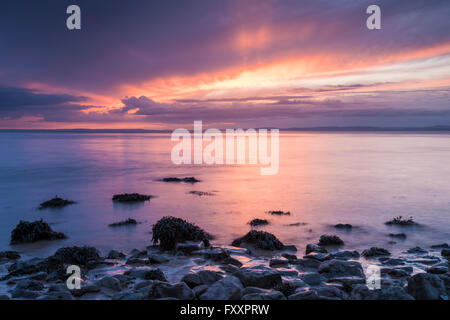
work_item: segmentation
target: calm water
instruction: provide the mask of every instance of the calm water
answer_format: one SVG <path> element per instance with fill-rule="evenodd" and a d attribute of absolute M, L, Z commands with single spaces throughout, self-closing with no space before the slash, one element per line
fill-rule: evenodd
<path fill-rule="evenodd" d="M 29 245 L 14 246 L 13 249 L 35 256 L 49 255 L 57 248 L 64 245 L 93 245 L 105 251 L 111 248 L 123 249 L 142 248 L 151 243 L 151 225 L 166 214 L 181 217 L 197 224 L 216 236 L 215 244 L 228 244 L 235 238 L 249 232 L 247 222 L 254 218 L 268 218 L 271 224 L 263 229 L 273 233 L 287 244 L 295 244 L 302 252 L 306 243 L 316 242 L 322 233 L 337 233 L 346 243 L 346 248 L 361 250 L 374 245 L 382 246 L 395 252 L 418 245 L 423 246 L 449 241 L 450 205 L 450 134 L 398 133 L 282 133 L 280 139 L 280 170 L 276 176 L 261 176 L 258 166 L 174 166 L 169 158 L 173 144 L 167 134 L 72 134 L 50 133 L 0 133 L 0 250 L 11 249 L 9 245 L 10 232 L 21 219 L 28 220 L 45 219 L 55 230 L 67 233 L 70 239 Z M 423 227 L 406 229 L 407 239 L 390 245 L 387 234 L 400 231 L 386 226 L 382 223 L 397 215 L 412 216 Z M 137 192 L 158 196 L 149 202 L 139 205 L 116 205 L 110 200 L 114 193 Z M 37 210 L 38 204 L 56 195 L 79 202 L 60 210 Z M 171 184 L 155 181 L 166 176 L 195 176 L 203 181 L 197 184 Z M 135 227 L 109 228 L 107 224 L 128 218 L 134 218 L 144 223 Z M 349 232 L 337 231 L 331 226 L 337 223 L 350 223 L 358 227 Z M 292 216 L 275 217 L 268 215 L 266 211 L 277 209 L 292 211 Z M 200 197 L 187 193 L 192 190 L 215 191 L 217 195 Z M 307 224 L 302 226 L 286 226 L 298 222 Z"/>

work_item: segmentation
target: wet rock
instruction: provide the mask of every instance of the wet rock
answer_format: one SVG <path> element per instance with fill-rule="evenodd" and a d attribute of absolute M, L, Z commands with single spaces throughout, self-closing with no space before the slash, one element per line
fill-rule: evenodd
<path fill-rule="evenodd" d="M 396 258 L 389 258 L 384 256 L 384 257 L 379 258 L 379 261 L 382 262 L 383 265 L 395 266 L 398 265 L 403 265 L 405 264 L 404 260 Z"/>
<path fill-rule="evenodd" d="M 112 300 L 125 300 L 129 301 L 136 300 L 142 300 L 144 299 L 144 295 L 142 293 L 136 292 L 125 291 L 123 292 L 119 292 L 112 296 Z"/>
<path fill-rule="evenodd" d="M 14 289 L 11 293 L 11 297 L 14 299 L 36 299 L 40 295 L 38 292 L 29 290 L 22 289 L 18 288 L 19 289 Z"/>
<path fill-rule="evenodd" d="M 130 257 L 126 262 L 127 265 L 138 266 L 145 266 L 150 264 L 150 261 L 147 259 L 136 258 Z"/>
<path fill-rule="evenodd" d="M 197 273 L 197 274 L 200 278 L 202 282 L 202 284 L 206 284 L 209 285 L 214 283 L 219 280 L 223 278 L 223 276 L 221 273 L 213 271 L 207 270 L 202 270 L 198 272 Z"/>
<path fill-rule="evenodd" d="M 441 243 L 443 244 L 432 245 L 431 248 L 436 249 L 450 248 L 450 246 L 446 243 Z"/>
<path fill-rule="evenodd" d="M 424 256 L 424 257 L 417 259 L 413 259 L 408 261 L 408 262 L 413 263 L 427 265 L 432 265 L 440 262 L 440 259 L 436 257 L 430 256 Z"/>
<path fill-rule="evenodd" d="M 334 227 L 337 229 L 350 230 L 354 227 L 350 224 L 336 224 Z"/>
<path fill-rule="evenodd" d="M 99 286 L 92 284 L 88 284 L 90 285 L 82 285 L 80 289 L 75 289 L 70 291 L 72 295 L 76 297 L 80 297 L 86 294 L 91 293 L 97 293 L 101 291 L 100 287 L 97 287 Z"/>
<path fill-rule="evenodd" d="M 383 248 L 373 247 L 369 248 L 371 249 L 367 249 L 362 252 L 362 256 L 363 256 L 367 258 L 373 257 L 384 256 L 390 255 L 390 252 L 387 250 Z"/>
<path fill-rule="evenodd" d="M 153 196 L 149 195 L 144 195 L 136 193 L 132 193 L 130 194 L 124 193 L 126 194 L 117 194 L 112 197 L 112 201 L 117 202 L 125 203 L 142 202 L 150 200 Z"/>
<path fill-rule="evenodd" d="M 261 231 L 252 230 L 244 236 L 236 239 L 232 242 L 232 246 L 240 247 L 243 244 L 247 244 L 254 245 L 256 248 L 264 250 L 282 250 L 285 248 L 284 244 L 280 241 L 272 234 L 267 232 Z"/>
<path fill-rule="evenodd" d="M 446 248 L 443 248 L 441 252 L 441 255 L 444 257 L 450 257 L 450 249 Z"/>
<path fill-rule="evenodd" d="M 215 248 L 213 249 L 209 249 L 204 251 L 204 256 L 206 259 L 210 259 L 216 262 L 218 262 L 224 264 L 230 264 L 239 267 L 243 266 L 241 262 L 231 257 L 231 256 L 228 251 L 223 249 L 224 248 Z"/>
<path fill-rule="evenodd" d="M 36 300 L 72 300 L 72 295 L 67 291 L 57 291 L 59 292 L 54 292 L 48 293 L 38 297 Z"/>
<path fill-rule="evenodd" d="M 306 252 L 304 253 L 308 254 L 312 252 L 323 253 L 327 253 L 327 250 L 324 248 L 316 244 L 307 244 L 306 248 Z"/>
<path fill-rule="evenodd" d="M 353 276 L 365 278 L 365 276 L 361 264 L 358 262 L 353 261 L 335 260 L 328 260 L 321 263 L 317 271 L 328 278 L 346 277 Z"/>
<path fill-rule="evenodd" d="M 67 287 L 67 285 L 63 284 L 53 284 L 48 287 L 48 292 L 52 292 L 65 291 L 69 291 Z"/>
<path fill-rule="evenodd" d="M 407 237 L 408 236 L 404 233 L 400 233 L 394 234 L 395 233 L 390 233 L 388 236 L 392 238 L 401 239 L 406 239 Z"/>
<path fill-rule="evenodd" d="M 191 242 L 177 243 L 175 249 L 178 252 L 180 252 L 184 254 L 184 255 L 188 255 L 192 254 L 196 251 L 204 249 L 205 247 L 204 243 L 201 241 L 199 242 Z"/>
<path fill-rule="evenodd" d="M 320 300 L 321 299 L 342 300 L 346 300 L 349 298 L 348 297 L 347 293 L 346 293 L 335 286 L 329 285 L 325 286 L 321 286 L 315 289 Z"/>
<path fill-rule="evenodd" d="M 155 244 L 159 242 L 161 250 L 174 250 L 177 243 L 191 241 L 202 241 L 208 248 L 210 244 L 209 241 L 212 237 L 212 236 L 197 226 L 179 218 L 173 217 L 164 217 L 157 222 L 152 228 L 153 236 L 152 240 Z"/>
<path fill-rule="evenodd" d="M 181 281 L 186 283 L 191 289 L 197 286 L 199 286 L 203 284 L 203 283 L 199 275 L 195 273 L 189 273 L 191 274 L 186 274 L 186 275 L 182 277 Z"/>
<path fill-rule="evenodd" d="M 351 300 L 414 300 L 414 298 L 409 294 L 401 287 L 397 286 L 383 286 L 378 290 L 369 290 L 366 285 L 358 284 L 353 289 L 350 296 Z"/>
<path fill-rule="evenodd" d="M 358 259 L 360 258 L 360 254 L 356 251 L 342 251 L 332 254 L 332 257 L 336 259 L 341 259 L 345 260 L 354 259 Z"/>
<path fill-rule="evenodd" d="M 125 254 L 119 251 L 115 250 L 110 250 L 110 251 L 107 256 L 107 259 L 111 259 L 118 260 L 123 259 L 125 258 Z"/>
<path fill-rule="evenodd" d="M 10 296 L 4 295 L 0 295 L 0 300 L 10 300 L 9 297 Z"/>
<path fill-rule="evenodd" d="M 161 181 L 166 182 L 172 182 L 179 183 L 181 182 L 194 184 L 195 183 L 200 182 L 200 180 L 199 180 L 194 177 L 176 178 L 178 177 L 169 177 L 161 179 Z"/>
<path fill-rule="evenodd" d="M 24 279 L 19 281 L 16 286 L 16 289 L 21 289 L 25 290 L 38 291 L 43 290 L 44 287 L 43 284 L 35 280 L 28 279 Z"/>
<path fill-rule="evenodd" d="M 427 254 L 428 252 L 428 251 L 419 247 L 415 247 L 415 248 L 408 249 L 407 252 L 407 253 L 414 254 Z"/>
<path fill-rule="evenodd" d="M 449 270 L 449 266 L 448 262 L 444 262 L 432 266 L 427 269 L 427 273 L 436 274 L 446 274 Z"/>
<path fill-rule="evenodd" d="M 139 223 L 134 219 L 128 218 L 128 219 L 123 221 L 117 222 L 110 224 L 109 223 L 109 227 L 116 227 L 137 225 Z"/>
<path fill-rule="evenodd" d="M 418 300 L 437 300 L 447 296 L 446 288 L 444 283 L 442 279 L 438 276 L 433 274 L 425 273 L 420 273 L 411 277 L 408 281 L 408 293 Z"/>
<path fill-rule="evenodd" d="M 344 241 L 337 236 L 335 235 L 322 235 L 319 240 L 318 246 L 323 246 L 340 245 L 344 245 Z"/>
<path fill-rule="evenodd" d="M 287 251 L 297 252 L 297 247 L 294 245 L 284 245 L 284 250 Z"/>
<path fill-rule="evenodd" d="M 242 296 L 243 286 L 241 282 L 237 277 L 231 276 L 227 276 L 222 279 L 216 282 L 209 287 L 204 293 L 200 295 L 200 300 L 240 300 Z"/>
<path fill-rule="evenodd" d="M 312 252 L 307 255 L 303 256 L 304 259 L 312 259 L 320 261 L 320 262 L 331 259 L 332 257 L 332 255 L 321 253 Z"/>
<path fill-rule="evenodd" d="M 194 300 L 194 294 L 192 290 L 183 282 L 174 284 L 172 284 L 165 282 L 158 282 L 153 283 L 151 291 L 149 291 L 148 298 L 152 299 L 165 298 L 173 298 L 181 300 Z"/>
<path fill-rule="evenodd" d="M 415 221 L 414 223 L 413 217 L 407 218 L 403 218 L 402 216 L 398 216 L 389 221 L 385 222 L 386 225 L 406 226 L 411 226 L 418 225 Z"/>
<path fill-rule="evenodd" d="M 168 281 L 167 280 L 163 272 L 163 271 L 158 268 L 154 268 L 156 269 L 134 269 L 126 271 L 124 274 L 125 275 L 135 278 L 147 280 L 156 280 L 164 282 Z"/>
<path fill-rule="evenodd" d="M 104 259 L 100 256 L 100 252 L 94 247 L 84 246 L 82 247 L 74 246 L 72 247 L 65 247 L 58 249 L 55 253 L 51 258 L 65 264 L 69 264 L 83 266 L 88 266 L 92 264 L 92 262 L 98 263 L 102 263 Z"/>
<path fill-rule="evenodd" d="M 300 275 L 301 280 L 308 284 L 309 285 L 313 286 L 317 286 L 326 281 L 326 278 L 321 275 L 322 274 L 316 273 L 307 273 Z"/>
<path fill-rule="evenodd" d="M 268 211 L 269 214 L 274 215 L 291 215 L 291 212 L 287 211 L 277 210 L 273 210 L 275 211 Z"/>
<path fill-rule="evenodd" d="M 272 267 L 280 267 L 285 266 L 289 264 L 289 260 L 284 258 L 280 259 L 271 259 L 269 263 L 269 266 Z"/>
<path fill-rule="evenodd" d="M 303 288 L 308 286 L 309 285 L 302 280 L 300 279 L 288 279 L 284 281 L 279 285 L 275 286 L 274 289 L 275 290 L 282 292 L 286 297 L 295 293 L 295 291 L 299 288 Z"/>
<path fill-rule="evenodd" d="M 160 264 L 165 263 L 171 261 L 168 258 L 163 255 L 157 254 L 152 254 L 148 255 L 149 262 L 153 264 Z"/>
<path fill-rule="evenodd" d="M 294 294 L 288 296 L 288 300 L 319 300 L 320 298 L 318 294 L 317 295 L 317 291 L 310 288 L 298 288 Z"/>
<path fill-rule="evenodd" d="M 52 199 L 41 203 L 39 209 L 52 208 L 61 208 L 71 204 L 72 204 L 76 203 L 73 201 L 67 200 L 60 198 L 57 196 L 56 196 Z"/>
<path fill-rule="evenodd" d="M 268 225 L 269 224 L 268 220 L 264 219 L 254 219 L 252 220 L 248 223 L 248 224 L 253 227 L 260 226 Z"/>
<path fill-rule="evenodd" d="M 252 293 L 244 295 L 243 294 L 242 300 L 286 300 L 286 298 L 283 293 L 279 292 L 280 291 L 275 291 L 271 291 L 258 293 Z"/>
<path fill-rule="evenodd" d="M 362 277 L 355 276 L 352 276 L 348 277 L 344 277 L 328 278 L 327 283 L 337 284 L 341 285 L 343 290 L 347 292 L 351 292 L 354 286 L 358 284 L 364 284 L 366 283 L 366 279 Z"/>
<path fill-rule="evenodd" d="M 282 257 L 283 257 L 287 259 L 290 263 L 295 263 L 297 260 L 297 256 L 292 254 L 284 253 L 283 252 Z"/>
<path fill-rule="evenodd" d="M 268 289 L 271 289 L 281 284 L 282 282 L 281 276 L 279 272 L 277 272 L 272 269 L 265 267 L 248 267 L 246 268 L 242 268 L 235 272 L 233 275 L 240 279 L 245 288 L 246 287 L 251 286 Z"/>
<path fill-rule="evenodd" d="M 16 260 L 21 258 L 19 257 L 21 257 L 19 253 L 15 251 L 0 251 L 0 261 L 3 260 Z"/>
<path fill-rule="evenodd" d="M 114 277 L 111 277 L 107 276 L 97 281 L 96 284 L 101 287 L 116 291 L 119 291 L 123 289 L 120 281 Z"/>
<path fill-rule="evenodd" d="M 306 269 L 306 270 L 310 269 L 314 269 L 314 270 L 318 269 L 318 268 L 321 263 L 320 261 L 312 259 L 299 259 L 296 261 L 296 265 L 301 269 Z"/>
<path fill-rule="evenodd" d="M 210 287 L 207 285 L 201 285 L 197 286 L 192 289 L 194 294 L 196 298 L 198 298 Z"/>
<path fill-rule="evenodd" d="M 22 261 L 18 260 L 8 267 L 9 277 L 18 276 L 22 276 L 24 275 L 37 273 L 41 271 L 43 267 L 42 266 L 43 259 L 37 258 L 34 258 Z"/>
<path fill-rule="evenodd" d="M 408 270 L 400 268 L 383 268 L 380 270 L 382 275 L 386 274 L 394 278 L 399 278 L 408 277 L 412 271 L 411 269 L 411 272 L 408 272 Z"/>
<path fill-rule="evenodd" d="M 65 239 L 66 235 L 62 233 L 53 231 L 49 225 L 41 219 L 37 221 L 32 222 L 24 221 L 20 221 L 16 228 L 12 231 L 10 243 L 11 245 L 25 243 L 29 243 L 38 241 L 43 240 L 50 240 Z"/>

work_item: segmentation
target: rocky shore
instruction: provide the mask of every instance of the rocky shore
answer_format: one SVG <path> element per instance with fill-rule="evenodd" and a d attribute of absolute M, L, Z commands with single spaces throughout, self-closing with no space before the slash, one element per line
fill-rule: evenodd
<path fill-rule="evenodd" d="M 304 248 L 285 245 L 269 233 L 253 231 L 235 241 L 233 246 L 209 246 L 210 235 L 201 229 L 181 219 L 168 217 L 155 224 L 153 232 L 154 244 L 142 249 L 136 249 L 126 253 L 115 250 L 105 254 L 92 247 L 68 247 L 57 250 L 54 255 L 46 258 L 22 259 L 19 252 L 9 251 L 0 252 L 0 299 L 103 299 L 126 300 L 157 299 L 210 300 L 312 300 L 403 300 L 422 299 L 447 300 L 450 288 L 449 262 L 450 250 L 448 244 L 441 244 L 428 248 L 412 248 L 395 257 L 383 248 L 368 248 L 362 252 L 341 250 L 333 246 L 332 250 L 323 243 L 339 243 L 338 239 L 325 235 L 319 240 L 321 244 L 309 244 Z M 82 272 L 80 289 L 69 290 L 65 282 L 69 276 L 66 272 L 68 265 L 78 265 Z M 377 265 L 381 272 L 381 288 L 377 290 L 368 290 L 366 265 Z M 186 236 L 190 237 L 189 241 L 184 241 Z"/>

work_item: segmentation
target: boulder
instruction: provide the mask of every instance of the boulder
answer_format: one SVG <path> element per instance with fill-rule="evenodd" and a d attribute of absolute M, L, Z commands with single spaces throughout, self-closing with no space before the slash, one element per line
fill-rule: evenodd
<path fill-rule="evenodd" d="M 440 263 L 430 266 L 432 267 L 427 268 L 427 273 L 438 274 L 447 274 L 445 273 L 449 272 L 449 266 L 448 262 L 442 262 L 444 263 Z"/>
<path fill-rule="evenodd" d="M 350 224 L 336 224 L 334 227 L 337 229 L 350 230 L 354 227 Z"/>
<path fill-rule="evenodd" d="M 197 226 L 179 218 L 173 217 L 164 217 L 157 222 L 152 228 L 153 237 L 152 239 L 155 244 L 159 242 L 161 250 L 174 250 L 177 243 L 191 241 L 202 241 L 208 248 L 210 244 L 208 240 L 212 239 L 212 236 Z"/>
<path fill-rule="evenodd" d="M 53 231 L 49 225 L 41 219 L 37 221 L 32 222 L 24 221 L 20 221 L 11 234 L 10 245 L 25 243 L 29 243 L 44 240 L 54 240 L 63 239 L 67 238 L 65 234 L 58 232 Z"/>
<path fill-rule="evenodd" d="M 427 254 L 428 252 L 428 251 L 424 249 L 419 247 L 415 247 L 415 248 L 408 249 L 407 252 L 407 253 L 414 254 Z"/>
<path fill-rule="evenodd" d="M 281 292 L 277 291 L 269 291 L 271 292 L 263 293 L 252 293 L 244 295 L 243 294 L 242 300 L 286 300 L 286 297 Z"/>
<path fill-rule="evenodd" d="M 245 288 L 246 287 L 251 286 L 268 289 L 271 289 L 279 285 L 281 285 L 282 281 L 280 273 L 266 267 L 245 267 L 247 268 L 242 268 L 236 271 L 233 275 L 240 279 Z"/>
<path fill-rule="evenodd" d="M 120 280 L 114 277 L 106 276 L 96 282 L 97 285 L 111 290 L 118 291 L 122 290 L 123 289 Z"/>
<path fill-rule="evenodd" d="M 194 294 L 192 290 L 183 282 L 174 284 L 172 284 L 165 282 L 161 282 L 157 281 L 152 285 L 152 289 L 148 292 L 148 298 L 152 299 L 165 298 L 173 298 L 181 300 L 194 300 Z"/>
<path fill-rule="evenodd" d="M 287 265 L 291 262 L 289 260 L 285 258 L 280 258 L 282 259 L 271 259 L 269 263 L 269 266 L 272 267 L 282 267 Z"/>
<path fill-rule="evenodd" d="M 39 209 L 52 208 L 61 208 L 71 204 L 72 204 L 76 203 L 73 201 L 62 199 L 57 196 L 52 199 L 41 203 Z"/>
<path fill-rule="evenodd" d="M 353 261 L 335 260 L 328 260 L 321 263 L 317 271 L 328 278 L 347 277 L 356 277 L 365 278 L 365 276 L 361 264 L 358 262 Z"/>
<path fill-rule="evenodd" d="M 17 281 L 16 289 L 21 289 L 34 291 L 38 291 L 43 290 L 44 287 L 42 283 L 35 280 L 27 279 L 25 279 L 18 282 Z"/>
<path fill-rule="evenodd" d="M 135 278 L 147 280 L 156 280 L 164 282 L 168 281 L 167 280 L 163 272 L 158 268 L 154 269 L 132 269 L 125 272 L 124 275 L 129 276 Z"/>
<path fill-rule="evenodd" d="M 252 220 L 248 223 L 248 224 L 253 227 L 260 226 L 268 225 L 269 224 L 268 220 L 264 219 L 254 219 Z"/>
<path fill-rule="evenodd" d="M 115 250 L 110 250 L 107 256 L 107 259 L 112 259 L 117 260 L 124 259 L 126 255 L 123 253 L 119 251 Z"/>
<path fill-rule="evenodd" d="M 259 249 L 266 250 L 283 250 L 285 247 L 283 243 L 279 240 L 272 234 L 267 232 L 261 231 L 252 230 L 244 236 L 236 239 L 232 242 L 232 246 L 240 247 L 243 244 L 247 244 L 252 245 Z"/>
<path fill-rule="evenodd" d="M 229 275 L 211 285 L 204 293 L 200 295 L 200 300 L 239 300 L 242 298 L 242 294 L 243 286 L 240 280 L 236 277 Z"/>
<path fill-rule="evenodd" d="M 16 260 L 21 258 L 19 257 L 21 257 L 19 253 L 15 251 L 0 251 L 0 261 L 3 260 Z"/>
<path fill-rule="evenodd" d="M 339 251 L 341 252 L 333 253 L 332 256 L 333 258 L 338 259 L 348 260 L 353 259 L 358 259 L 360 258 L 360 254 L 356 251 Z"/>
<path fill-rule="evenodd" d="M 390 252 L 387 250 L 383 248 L 373 247 L 369 248 L 371 249 L 367 249 L 362 252 L 362 256 L 363 256 L 367 258 L 382 256 L 390 255 Z"/>
<path fill-rule="evenodd" d="M 130 226 L 134 226 L 138 224 L 138 222 L 134 219 L 130 218 L 126 219 L 126 220 L 113 223 L 109 224 L 109 227 L 113 227 Z"/>
<path fill-rule="evenodd" d="M 101 291 L 100 287 L 97 287 L 99 286 L 92 284 L 88 284 L 90 285 L 82 285 L 80 289 L 75 289 L 70 291 L 72 295 L 76 297 L 80 297 L 86 294 L 91 293 L 97 293 Z"/>
<path fill-rule="evenodd" d="M 405 291 L 402 287 L 396 286 L 383 286 L 378 290 L 369 290 L 367 286 L 362 284 L 357 284 L 351 292 L 350 298 L 353 300 L 414 300 L 414 298 Z"/>
<path fill-rule="evenodd" d="M 336 235 L 322 235 L 319 240 L 318 246 L 327 246 L 340 245 L 344 245 L 344 241 L 341 239 Z"/>
<path fill-rule="evenodd" d="M 411 277 L 408 281 L 408 293 L 416 299 L 419 300 L 438 300 L 447 295 L 446 288 L 443 280 L 437 275 L 426 273 L 420 273 Z"/>
<path fill-rule="evenodd" d="M 300 275 L 301 280 L 311 286 L 317 286 L 326 281 L 327 279 L 322 275 L 318 273 L 306 273 Z"/>
<path fill-rule="evenodd" d="M 306 249 L 306 250 L 305 254 L 308 254 L 312 252 L 323 253 L 327 253 L 327 250 L 324 248 L 316 244 L 307 244 Z"/>

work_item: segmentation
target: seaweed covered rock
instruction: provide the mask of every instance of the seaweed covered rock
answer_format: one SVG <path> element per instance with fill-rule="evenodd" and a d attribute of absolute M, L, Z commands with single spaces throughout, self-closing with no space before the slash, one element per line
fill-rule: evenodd
<path fill-rule="evenodd" d="M 137 225 L 138 223 L 135 219 L 129 218 L 128 219 L 123 221 L 117 222 L 110 224 L 109 223 L 109 227 L 117 227 L 131 225 Z"/>
<path fill-rule="evenodd" d="M 322 235 L 319 240 L 319 246 L 339 245 L 343 245 L 344 243 L 344 241 L 337 236 L 335 235 Z"/>
<path fill-rule="evenodd" d="M 150 200 L 153 197 L 150 195 L 144 195 L 136 193 L 132 193 L 130 194 L 124 193 L 126 194 L 117 194 L 112 197 L 112 201 L 117 202 L 127 203 L 138 202 L 142 202 Z"/>
<path fill-rule="evenodd" d="M 179 183 L 181 182 L 194 184 L 195 183 L 200 182 L 200 180 L 199 180 L 194 177 L 176 178 L 178 177 L 169 177 L 161 179 L 161 181 L 166 182 L 172 182 Z"/>
<path fill-rule="evenodd" d="M 277 210 L 271 210 L 273 211 L 268 211 L 269 214 L 274 215 L 291 215 L 291 212 L 287 211 Z"/>
<path fill-rule="evenodd" d="M 60 262 L 64 264 L 70 264 L 82 266 L 89 266 L 95 263 L 103 262 L 103 258 L 100 255 L 99 251 L 94 247 L 84 246 L 82 247 L 75 246 L 71 247 L 64 247 L 57 250 L 54 255 L 49 257 Z"/>
<path fill-rule="evenodd" d="M 53 231 L 49 225 L 41 219 L 37 221 L 32 222 L 24 221 L 20 221 L 16 227 L 11 233 L 11 237 L 10 244 L 15 245 L 13 244 L 29 243 L 38 241 L 43 240 L 54 240 L 67 238 L 64 233 L 58 232 Z"/>
<path fill-rule="evenodd" d="M 254 219 L 252 220 L 248 223 L 248 224 L 253 227 L 258 226 L 268 225 L 269 224 L 268 220 L 264 219 Z"/>
<path fill-rule="evenodd" d="M 282 250 L 285 248 L 284 244 L 280 241 L 272 234 L 267 232 L 261 231 L 252 230 L 242 237 L 236 239 L 232 242 L 232 246 L 240 247 L 244 243 L 252 245 L 259 249 L 268 250 Z"/>
<path fill-rule="evenodd" d="M 58 197 L 59 196 L 56 196 L 52 199 L 41 203 L 39 209 L 52 208 L 61 208 L 71 204 L 74 204 L 75 202 L 70 200 L 66 200 Z"/>
<path fill-rule="evenodd" d="M 186 221 L 180 218 L 172 217 L 164 217 L 157 222 L 152 228 L 153 235 L 152 239 L 155 244 L 159 242 L 160 248 L 164 250 L 174 250 L 177 243 L 189 241 L 202 241 L 207 247 L 210 245 L 209 240 L 212 239 L 212 236 L 197 226 Z"/>
<path fill-rule="evenodd" d="M 401 217 L 403 216 L 398 216 L 389 221 L 385 222 L 386 225 L 406 226 L 410 226 L 419 225 L 413 219 L 413 217 L 405 218 Z"/>

